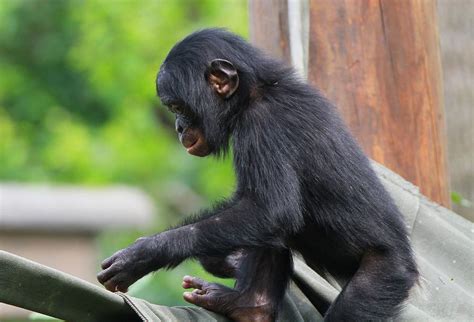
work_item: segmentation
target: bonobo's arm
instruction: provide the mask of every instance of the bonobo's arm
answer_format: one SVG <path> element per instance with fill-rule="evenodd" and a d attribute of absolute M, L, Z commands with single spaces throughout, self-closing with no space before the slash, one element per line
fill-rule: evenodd
<path fill-rule="evenodd" d="M 264 190 L 265 194 L 254 192 L 250 194 L 243 193 L 226 207 L 217 208 L 214 212 L 207 214 L 205 219 L 149 237 L 141 238 L 129 247 L 119 251 L 107 259 L 102 264 L 103 271 L 99 273 L 98 278 L 109 290 L 114 291 L 119 290 L 124 291 L 138 279 L 150 272 L 165 267 L 174 267 L 189 257 L 225 255 L 234 250 L 248 247 L 283 246 L 285 236 L 290 234 L 302 224 L 302 216 L 300 210 L 299 190 L 294 184 L 297 180 L 290 178 L 293 174 L 289 171 L 273 178 L 280 180 L 281 184 L 274 182 Z M 292 180 L 290 185 L 286 180 Z"/>

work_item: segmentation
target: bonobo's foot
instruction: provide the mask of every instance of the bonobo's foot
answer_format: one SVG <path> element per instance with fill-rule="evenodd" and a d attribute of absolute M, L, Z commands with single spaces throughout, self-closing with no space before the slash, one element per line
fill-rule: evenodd
<path fill-rule="evenodd" d="M 255 294 L 243 294 L 236 290 L 216 283 L 210 283 L 198 278 L 188 276 L 183 277 L 183 288 L 187 289 L 194 288 L 193 292 L 185 292 L 183 296 L 186 301 L 209 310 L 225 315 L 235 321 L 241 322 L 256 321 L 262 322 L 273 321 L 273 315 L 271 303 L 260 303 L 263 301 L 255 299 Z"/>
<path fill-rule="evenodd" d="M 156 241 L 149 237 L 143 237 L 138 239 L 135 243 L 124 249 L 118 251 L 110 257 L 104 260 L 101 265 L 102 269 L 103 269 L 97 276 L 98 281 L 104 285 L 107 290 L 114 292 L 118 291 L 127 292 L 129 286 L 148 273 L 161 267 L 156 260 Z"/>

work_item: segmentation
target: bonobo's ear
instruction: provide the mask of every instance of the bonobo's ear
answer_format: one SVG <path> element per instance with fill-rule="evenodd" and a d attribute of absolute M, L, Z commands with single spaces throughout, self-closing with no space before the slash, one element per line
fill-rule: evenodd
<path fill-rule="evenodd" d="M 239 83 L 239 77 L 237 71 L 231 62 L 223 59 L 214 59 L 208 68 L 206 75 L 207 79 L 209 83 L 218 95 L 225 99 L 231 97 L 233 93 L 237 90 Z"/>

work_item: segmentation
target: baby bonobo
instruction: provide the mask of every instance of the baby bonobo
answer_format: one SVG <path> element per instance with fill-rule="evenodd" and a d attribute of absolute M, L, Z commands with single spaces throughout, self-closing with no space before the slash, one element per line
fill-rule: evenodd
<path fill-rule="evenodd" d="M 372 170 L 370 163 L 340 119 L 335 108 L 316 90 L 296 76 L 294 70 L 283 63 L 267 56 L 238 36 L 220 29 L 208 29 L 193 33 L 174 46 L 161 67 L 157 79 L 157 89 L 160 99 L 176 117 L 176 129 L 180 141 L 190 154 L 202 157 L 209 155 L 225 155 L 231 144 L 237 181 L 235 191 L 229 199 L 187 220 L 179 226 L 153 236 L 142 238 L 104 261 L 98 279 L 108 290 L 125 292 L 130 285 L 145 275 L 158 269 L 175 267 L 188 258 L 197 258 L 207 270 L 217 276 L 236 278 L 235 288 L 230 288 L 188 276 L 183 279 L 183 288 L 196 290 L 183 294 L 186 301 L 227 316 L 237 321 L 271 321 L 276 319 L 279 307 L 292 274 L 292 250 L 298 251 L 315 271 L 326 276 L 330 275 L 343 286 L 342 291 L 330 307 L 321 308 L 327 321 L 350 321 L 386 320 L 396 316 L 417 279 L 418 273 L 402 216 Z"/>

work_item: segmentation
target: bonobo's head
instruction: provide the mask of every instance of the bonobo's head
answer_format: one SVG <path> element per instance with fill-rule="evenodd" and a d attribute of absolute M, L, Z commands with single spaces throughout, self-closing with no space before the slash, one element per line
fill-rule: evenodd
<path fill-rule="evenodd" d="M 219 29 L 207 29 L 193 33 L 174 46 L 161 66 L 157 79 L 157 91 L 162 103 L 168 107 L 176 116 L 176 128 L 180 141 L 190 154 L 203 157 L 211 153 L 216 154 L 226 153 L 229 139 L 240 114 L 248 105 L 250 89 L 255 84 L 256 74 L 255 69 L 262 54 L 241 38 L 229 32 Z"/>

